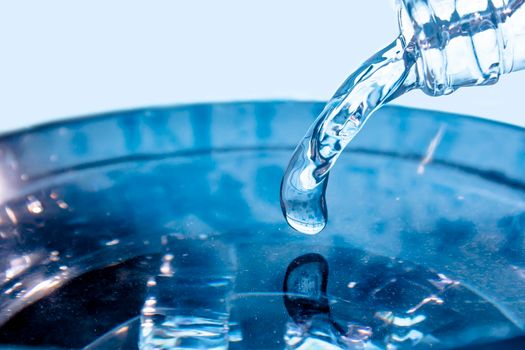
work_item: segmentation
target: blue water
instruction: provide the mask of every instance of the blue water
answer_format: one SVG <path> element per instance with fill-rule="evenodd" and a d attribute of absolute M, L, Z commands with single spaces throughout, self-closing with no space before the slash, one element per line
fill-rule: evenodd
<path fill-rule="evenodd" d="M 365 138 L 356 138 L 352 151 L 340 159 L 330 181 L 341 191 L 328 191 L 327 199 L 334 203 L 331 219 L 323 235 L 308 237 L 297 234 L 281 218 L 278 188 L 296 136 L 320 112 L 322 104 L 285 102 L 195 106 L 130 112 L 70 124 L 51 126 L 0 139 L 2 180 L 16 193 L 4 200 L 0 212 L 1 253 L 0 342 L 4 348 L 77 349 L 362 349 L 414 349 L 471 347 L 482 349 L 489 342 L 506 341 L 509 349 L 518 348 L 524 327 L 525 269 L 523 243 L 525 199 L 522 167 L 522 151 L 522 130 L 426 112 L 394 108 L 377 112 L 374 130 Z M 439 132 L 442 136 L 433 162 L 422 163 L 429 145 Z M 483 138 L 484 162 L 468 154 L 479 138 Z M 495 143 L 505 138 L 507 158 L 497 157 Z M 350 195 L 359 205 L 348 211 L 345 205 Z M 57 160 L 36 167 L 35 159 L 51 159 Z M 288 119 L 289 130 L 282 131 L 282 121 Z"/>

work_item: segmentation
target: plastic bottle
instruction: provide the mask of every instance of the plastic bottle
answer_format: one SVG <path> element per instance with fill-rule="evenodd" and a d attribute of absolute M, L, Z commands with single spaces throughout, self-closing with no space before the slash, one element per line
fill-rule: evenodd
<path fill-rule="evenodd" d="M 415 68 L 415 84 L 426 93 L 433 96 L 449 94 L 460 87 L 495 84 L 501 75 L 525 68 L 525 0 L 398 0 L 399 16 L 399 24 L 401 32 L 407 43 L 412 42 L 418 52 L 418 58 Z"/>
<path fill-rule="evenodd" d="M 375 54 L 348 77 L 310 128 L 294 153 L 283 178 L 281 189 L 281 206 L 288 223 L 297 230 L 309 234 L 316 234 L 325 228 L 327 220 L 327 207 L 325 195 L 329 173 L 344 149 L 361 130 L 371 115 L 384 104 L 414 89 L 420 89 L 432 96 L 449 94 L 461 87 L 495 84 L 501 75 L 525 68 L 525 0 L 397 0 L 401 34 L 394 42 Z"/>

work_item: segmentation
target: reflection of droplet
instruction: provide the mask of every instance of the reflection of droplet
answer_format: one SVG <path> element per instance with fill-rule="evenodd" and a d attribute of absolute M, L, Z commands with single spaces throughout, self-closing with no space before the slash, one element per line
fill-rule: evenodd
<path fill-rule="evenodd" d="M 50 260 L 52 261 L 56 261 L 60 260 L 59 254 L 61 254 L 57 251 L 52 251 L 50 254 Z"/>
<path fill-rule="evenodd" d="M 19 275 L 26 270 L 31 266 L 32 261 L 31 257 L 27 255 L 24 255 L 13 259 L 9 262 L 10 266 L 5 272 L 5 279 L 6 281 L 10 280 Z"/>
<path fill-rule="evenodd" d="M 391 311 L 385 311 L 381 312 L 376 312 L 375 317 L 390 325 L 391 324 L 400 327 L 411 327 L 422 322 L 426 320 L 426 317 L 423 315 L 417 315 L 413 317 L 401 317 L 397 316 Z"/>
<path fill-rule="evenodd" d="M 417 330 L 413 329 L 412 329 L 405 335 L 395 334 L 395 333 L 390 336 L 390 342 L 397 343 L 408 343 L 412 346 L 413 346 L 417 345 L 423 338 L 424 334 Z M 396 347 L 392 347 L 392 349 L 397 349 L 398 347 L 394 345 Z M 391 345 L 393 344 L 388 344 Z"/>
<path fill-rule="evenodd" d="M 306 321 L 315 315 L 322 314 L 327 314 L 331 311 L 326 293 L 328 277 L 328 264 L 324 257 L 318 254 L 305 254 L 293 260 L 288 267 L 283 285 L 284 299 L 284 303 L 288 313 L 294 321 L 300 323 Z"/>
<path fill-rule="evenodd" d="M 439 279 L 437 280 L 429 280 L 434 286 L 442 291 L 449 288 L 453 286 L 457 286 L 461 283 L 458 281 L 456 281 L 449 278 L 445 275 L 440 273 L 441 274 L 438 274 Z"/>
<path fill-rule="evenodd" d="M 115 239 L 112 240 L 105 243 L 106 246 L 112 246 L 117 245 L 121 242 L 119 241 L 121 240 Z"/>
<path fill-rule="evenodd" d="M 151 298 L 147 300 L 146 299 L 144 306 L 142 310 L 143 315 L 146 316 L 154 315 L 156 312 L 156 306 L 157 302 L 155 298 Z"/>
<path fill-rule="evenodd" d="M 55 277 L 43 281 L 35 285 L 32 289 L 28 290 L 24 297 L 27 301 L 28 300 L 34 297 L 41 297 L 50 293 L 54 290 L 59 286 L 61 282 L 59 278 L 55 276 Z"/>
<path fill-rule="evenodd" d="M 4 292 L 6 295 L 10 295 L 13 292 L 18 289 L 22 286 L 22 283 L 20 282 L 16 282 L 18 283 L 15 283 L 12 287 L 8 289 Z"/>
<path fill-rule="evenodd" d="M 166 262 L 162 264 L 160 270 L 162 276 L 171 276 L 173 274 L 171 268 L 170 264 Z"/>
<path fill-rule="evenodd" d="M 407 311 L 408 314 L 411 314 L 415 312 L 425 305 L 430 303 L 438 305 L 440 305 L 444 303 L 443 299 L 439 298 L 438 296 L 432 295 L 424 299 L 414 307 Z"/>
<path fill-rule="evenodd" d="M 64 209 L 64 210 L 69 208 L 69 206 L 65 201 L 61 200 L 57 200 L 56 202 L 58 206 L 62 209 Z"/>
<path fill-rule="evenodd" d="M 372 335 L 372 331 L 371 327 L 366 326 L 362 326 L 353 324 L 349 324 L 347 333 L 343 336 L 343 340 L 346 342 L 353 343 L 361 343 L 370 339 Z"/>
<path fill-rule="evenodd" d="M 33 196 L 29 196 L 28 199 L 27 208 L 29 212 L 36 215 L 41 214 L 44 210 L 44 209 L 41 202 L 35 197 Z"/>
<path fill-rule="evenodd" d="M 5 209 L 6 214 L 13 224 L 17 225 L 18 224 L 18 220 L 13 210 L 10 208 L 6 206 Z"/>
<path fill-rule="evenodd" d="M 120 328 L 115 332 L 116 335 L 117 333 L 117 335 L 126 333 L 129 329 L 129 326 L 124 326 Z"/>
<path fill-rule="evenodd" d="M 150 287 L 156 286 L 157 283 L 156 282 L 154 278 L 150 278 L 147 283 L 147 286 Z"/>
<path fill-rule="evenodd" d="M 355 287 L 357 284 L 357 282 L 349 282 L 347 286 L 347 287 L 351 289 Z"/>
<path fill-rule="evenodd" d="M 164 276 L 172 276 L 173 274 L 173 270 L 171 264 L 172 259 L 173 261 L 174 256 L 171 254 L 165 254 L 162 259 L 162 263 L 160 269 L 161 275 Z"/>

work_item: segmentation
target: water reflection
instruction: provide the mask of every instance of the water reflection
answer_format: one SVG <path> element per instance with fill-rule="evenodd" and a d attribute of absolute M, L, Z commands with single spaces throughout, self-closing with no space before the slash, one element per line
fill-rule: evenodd
<path fill-rule="evenodd" d="M 312 253 L 300 256 L 292 261 L 288 267 L 283 285 L 284 301 L 285 306 L 288 313 L 293 320 L 298 323 L 303 323 L 307 321 L 312 317 L 316 315 L 330 315 L 330 310 L 326 294 L 329 270 L 327 260 L 321 255 Z"/>
<path fill-rule="evenodd" d="M 340 254 L 330 254 L 326 258 L 318 254 L 307 254 L 298 257 L 289 264 L 283 284 L 284 305 L 291 320 L 286 325 L 285 342 L 288 350 L 327 349 L 386 349 L 390 350 L 435 348 L 446 349 L 475 342 L 484 337 L 495 339 L 508 337 L 519 333 L 516 327 L 494 306 L 458 281 L 419 265 L 398 259 L 375 256 L 352 250 L 342 250 Z M 335 262 L 331 272 L 328 261 Z"/>
<path fill-rule="evenodd" d="M 220 242 L 208 240 L 205 236 L 188 237 L 177 235 L 163 236 L 162 242 L 165 250 L 161 258 L 159 272 L 155 277 L 149 279 L 147 283 L 148 287 L 140 321 L 141 325 L 139 346 L 140 350 L 167 349 L 227 349 L 230 339 L 230 321 L 231 302 L 235 282 L 236 264 L 235 253 L 232 247 Z"/>
<path fill-rule="evenodd" d="M 368 341 L 372 334 L 372 328 L 352 323 L 343 324 L 336 321 L 332 315 L 330 303 L 327 294 L 328 275 L 329 271 L 328 263 L 324 257 L 318 254 L 305 254 L 292 261 L 288 267 L 283 285 L 284 304 L 288 313 L 292 320 L 286 324 L 285 341 L 288 349 L 292 350 L 323 349 L 355 349 L 374 348 L 372 344 Z"/>

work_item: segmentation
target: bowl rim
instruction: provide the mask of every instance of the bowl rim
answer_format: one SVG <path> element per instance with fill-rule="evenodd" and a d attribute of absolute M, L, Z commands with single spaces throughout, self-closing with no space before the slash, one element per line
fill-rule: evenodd
<path fill-rule="evenodd" d="M 8 130 L 0 133 L 0 142 L 5 140 L 19 137 L 48 129 L 65 126 L 73 126 L 77 124 L 94 121 L 102 121 L 106 119 L 118 117 L 122 115 L 134 113 L 142 113 L 150 111 L 167 110 L 182 110 L 202 106 L 215 106 L 254 105 L 277 104 L 315 104 L 324 105 L 327 101 L 319 100 L 279 99 L 251 99 L 249 100 L 240 100 L 209 102 L 199 102 L 185 103 L 165 104 L 127 108 L 77 115 L 61 117 L 48 121 L 12 130 Z M 481 124 L 493 125 L 497 127 L 511 129 L 517 131 L 525 132 L 525 127 L 500 121 L 477 116 L 473 115 L 449 112 L 423 108 L 417 108 L 393 104 L 387 104 L 380 109 L 392 109 L 413 111 L 438 116 L 443 119 L 460 119 L 472 121 Z"/>

